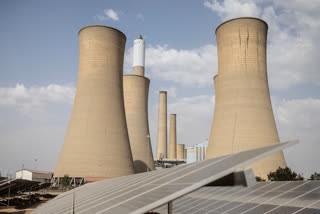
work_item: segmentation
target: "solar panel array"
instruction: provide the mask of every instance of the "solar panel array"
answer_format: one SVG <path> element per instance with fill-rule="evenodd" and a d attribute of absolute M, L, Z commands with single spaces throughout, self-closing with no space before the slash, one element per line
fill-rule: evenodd
<path fill-rule="evenodd" d="M 194 163 L 155 171 L 116 178 L 88 184 L 62 194 L 33 212 L 35 213 L 75 213 L 79 214 L 86 213 L 115 213 L 119 214 L 126 213 L 144 213 L 151 210 L 200 188 L 205 185 L 232 172 L 237 168 L 241 168 L 268 155 L 272 154 L 297 143 L 297 141 L 292 141 L 251 150 Z"/>
<path fill-rule="evenodd" d="M 220 213 L 233 214 L 238 214 L 242 213 L 249 214 L 254 214 L 267 213 L 274 214 L 278 213 L 289 214 L 301 214 L 320 213 L 320 181 L 282 181 L 278 182 L 260 182 L 253 186 L 248 188 L 240 186 L 220 187 L 204 187 L 192 193 L 173 201 L 173 213 L 186 214 L 216 214 Z M 161 213 L 166 213 L 167 209 L 167 205 L 157 209 L 154 211 Z"/>

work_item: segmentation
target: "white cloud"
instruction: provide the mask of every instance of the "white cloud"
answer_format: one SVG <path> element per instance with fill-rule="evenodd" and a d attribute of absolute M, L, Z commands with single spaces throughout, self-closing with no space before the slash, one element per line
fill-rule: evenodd
<path fill-rule="evenodd" d="M 96 18 L 101 21 L 109 20 L 110 19 L 115 21 L 119 21 L 119 16 L 117 12 L 112 9 L 104 9 L 104 14 L 102 15 L 96 15 Z"/>
<path fill-rule="evenodd" d="M 136 18 L 141 21 L 144 21 L 144 15 L 142 13 L 138 13 L 137 15 L 136 13 Z"/>
<path fill-rule="evenodd" d="M 177 125 L 178 143 L 184 143 L 182 144 L 192 145 L 197 143 L 202 140 L 204 141 L 208 138 L 211 127 L 214 105 L 214 97 L 202 95 L 203 96 L 184 97 L 177 100 L 168 104 L 168 113 L 177 113 Z"/>
<path fill-rule="evenodd" d="M 274 113 L 281 141 L 296 139 L 300 140 L 301 143 L 285 151 L 285 155 L 288 165 L 296 171 L 301 172 L 307 177 L 315 171 L 320 172 L 320 164 L 319 166 L 320 159 L 319 155 L 320 147 L 319 141 L 320 137 L 319 126 L 320 128 L 320 99 L 311 98 L 299 99 L 293 99 L 289 100 L 272 97 Z"/>
<path fill-rule="evenodd" d="M 161 87 L 157 90 L 154 91 L 154 93 L 158 95 L 159 93 L 159 91 L 167 91 L 167 96 L 172 98 L 176 98 L 177 96 L 176 90 L 177 91 L 176 87 L 165 87 L 163 86 Z"/>
<path fill-rule="evenodd" d="M 75 87 L 71 86 L 63 85 L 51 84 L 47 86 L 41 87 L 31 87 L 27 88 L 22 84 L 18 84 L 14 87 L 8 88 L 0 88 L 0 108 L 7 107 L 12 107 L 16 108 L 20 112 L 26 114 L 33 112 L 38 111 L 46 105 L 52 103 L 59 103 L 72 104 L 73 102 L 75 91 Z"/>
<path fill-rule="evenodd" d="M 199 95 L 201 96 L 181 97 L 168 102 L 167 108 L 168 118 L 168 132 L 169 130 L 170 120 L 169 115 L 175 113 L 177 116 L 177 143 L 182 144 L 191 145 L 199 143 L 206 140 L 208 138 L 211 127 L 214 105 L 214 96 Z M 156 155 L 157 147 L 157 134 L 158 112 L 158 103 L 150 107 L 149 115 L 149 119 L 150 131 L 152 140 L 153 154 Z"/>
<path fill-rule="evenodd" d="M 27 87 L 23 84 L 18 84 L 14 87 L 0 88 L 0 134 L 1 138 L 0 145 L 0 172 L 5 173 L 9 172 L 14 174 L 16 170 L 21 169 L 23 163 L 26 168 L 35 168 L 34 157 L 39 159 L 37 165 L 38 169 L 47 170 L 54 170 L 67 128 L 70 117 L 75 91 L 75 87 L 71 85 L 66 85 L 50 84 L 45 86 L 35 87 Z"/>
<path fill-rule="evenodd" d="M 177 49 L 170 48 L 166 45 L 158 45 L 156 46 L 149 46 L 146 50 L 146 71 L 150 72 L 150 76 L 159 80 L 165 80 L 180 84 L 181 85 L 196 87 L 201 87 L 211 85 L 213 81 L 212 78 L 217 72 L 217 53 L 216 46 L 212 45 L 208 45 L 195 49 L 188 50 L 184 49 L 177 50 Z M 125 66 L 125 73 L 131 73 L 132 57 L 132 48 L 126 53 Z"/>
<path fill-rule="evenodd" d="M 319 70 L 320 64 L 319 60 L 320 56 L 319 50 L 320 46 L 319 36 L 320 28 L 320 2 L 315 0 L 311 1 L 293 0 L 295 1 L 280 1 L 242 0 L 238 1 L 234 0 L 225 0 L 220 2 L 216 0 L 211 1 L 207 0 L 204 5 L 209 8 L 219 16 L 223 21 L 227 19 L 234 18 L 241 16 L 251 16 L 264 19 L 269 24 L 268 45 L 268 70 L 270 87 L 279 90 L 286 90 L 294 86 L 301 84 L 306 84 L 311 83 L 320 87 L 320 74 Z"/>
<path fill-rule="evenodd" d="M 216 0 L 208 1 L 208 0 L 204 2 L 204 6 L 211 9 L 213 12 L 217 12 L 219 16 L 223 18 L 223 20 L 225 20 L 237 17 L 246 16 L 251 16 L 255 17 L 259 16 L 260 12 L 260 8 L 256 5 L 254 1 L 250 0 L 226 0 L 221 3 Z"/>

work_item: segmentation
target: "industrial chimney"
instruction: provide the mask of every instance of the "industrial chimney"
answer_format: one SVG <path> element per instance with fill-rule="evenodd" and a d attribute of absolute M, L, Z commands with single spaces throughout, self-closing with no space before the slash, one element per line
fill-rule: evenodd
<path fill-rule="evenodd" d="M 214 76 L 215 94 L 215 105 L 213 121 L 206 155 L 206 159 L 264 146 L 279 143 L 279 138 L 274 118 L 270 97 L 268 85 L 266 58 L 266 50 L 268 25 L 264 21 L 254 18 L 239 18 L 227 21 L 221 24 L 216 30 L 216 34 L 218 53 L 218 75 Z M 280 152 L 248 166 L 253 168 L 255 175 L 265 178 L 270 171 L 274 171 L 279 167 L 285 167 L 286 163 L 282 152 Z"/>
<path fill-rule="evenodd" d="M 134 54 L 133 75 L 124 75 L 123 79 L 124 99 L 126 118 L 131 149 L 134 163 L 135 172 L 137 173 L 149 171 L 154 169 L 154 163 L 151 144 L 149 131 L 148 114 L 148 97 L 150 80 L 144 76 L 144 41 L 141 35 L 138 35 L 137 39 L 134 42 Z"/>
<path fill-rule="evenodd" d="M 177 160 L 184 160 L 185 158 L 184 159 L 185 145 L 183 144 L 177 144 Z"/>
<path fill-rule="evenodd" d="M 135 41 L 134 39 L 133 56 L 133 74 L 135 75 L 144 76 L 145 57 L 145 42 L 142 37 L 141 35 L 138 35 L 136 39 Z"/>
<path fill-rule="evenodd" d="M 71 117 L 65 139 L 54 175 L 54 177 L 64 177 L 65 174 L 71 177 L 75 177 L 98 180 L 133 174 L 134 170 L 127 129 L 124 106 L 123 95 L 123 62 L 126 38 L 124 34 L 118 30 L 107 26 L 89 26 L 79 30 L 79 69 L 76 93 L 73 107 Z"/>
<path fill-rule="evenodd" d="M 157 158 L 158 160 L 167 158 L 167 92 L 165 91 L 160 91 L 159 94 L 159 108 L 158 117 L 157 144 Z"/>
<path fill-rule="evenodd" d="M 169 159 L 177 159 L 177 147 L 176 138 L 177 140 L 176 133 L 176 114 L 170 114 L 170 122 L 169 139 Z"/>

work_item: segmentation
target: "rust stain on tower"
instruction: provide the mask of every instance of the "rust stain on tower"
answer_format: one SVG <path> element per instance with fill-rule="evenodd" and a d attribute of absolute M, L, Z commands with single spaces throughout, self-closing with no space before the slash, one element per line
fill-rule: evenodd
<path fill-rule="evenodd" d="M 157 144 L 157 159 L 166 158 L 167 158 L 167 92 L 165 91 L 160 91 L 159 94 L 159 108 L 158 117 Z"/>
<path fill-rule="evenodd" d="M 124 95 L 125 111 L 130 143 L 134 164 L 135 172 L 137 173 L 149 171 L 154 169 L 154 163 L 151 144 L 149 131 L 148 114 L 148 97 L 150 80 L 144 76 L 144 42 L 140 34 L 134 42 L 134 54 L 133 75 L 124 75 L 123 79 Z"/>
<path fill-rule="evenodd" d="M 274 118 L 270 97 L 268 85 L 266 58 L 266 50 L 268 25 L 264 21 L 254 18 L 239 18 L 230 20 L 221 24 L 216 30 L 216 34 L 218 53 L 218 75 L 214 77 L 215 93 L 215 105 L 213 121 L 206 155 L 206 159 L 259 147 L 274 144 L 279 142 L 279 138 Z M 274 171 L 279 167 L 285 167 L 286 165 L 282 151 L 276 154 L 248 166 L 253 168 L 255 175 L 265 178 L 270 171 Z"/>
<path fill-rule="evenodd" d="M 133 174 L 134 171 L 125 115 L 123 95 L 123 62 L 126 38 L 124 34 L 116 29 L 104 26 L 89 26 L 79 30 L 79 70 L 76 94 L 69 124 L 65 139 L 54 175 L 56 177 L 62 177 L 65 175 L 72 177 L 79 177 L 103 179 Z"/>
<path fill-rule="evenodd" d="M 170 122 L 169 139 L 169 159 L 177 159 L 177 147 L 176 126 L 176 114 L 170 114 Z"/>

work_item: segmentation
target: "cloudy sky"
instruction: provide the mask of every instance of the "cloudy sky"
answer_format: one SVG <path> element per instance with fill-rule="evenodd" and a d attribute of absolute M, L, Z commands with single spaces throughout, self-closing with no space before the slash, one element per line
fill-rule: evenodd
<path fill-rule="evenodd" d="M 133 41 L 137 34 L 142 34 L 146 42 L 146 75 L 151 81 L 149 96 L 149 115 L 151 136 L 154 154 L 156 145 L 158 90 L 168 90 L 168 113 L 177 113 L 178 142 L 190 145 L 202 142 L 208 138 L 214 109 L 214 90 L 212 77 L 217 73 L 217 54 L 214 30 L 222 22 L 234 17 L 249 16 L 261 18 L 269 24 L 267 55 L 268 61 L 268 74 L 274 112 L 281 141 L 299 138 L 300 144 L 286 151 L 285 156 L 289 167 L 306 176 L 315 171 L 320 172 L 320 52 L 320 0 L 281 0 L 241 0 L 159 1 L 151 0 L 119 1 L 115 0 L 101 1 L 39 1 L 1 0 L 0 5 L 0 170 L 2 175 L 13 174 L 24 165 L 25 168 L 35 168 L 43 170 L 54 170 L 64 138 L 70 117 L 76 84 L 78 68 L 78 32 L 82 27 L 95 24 L 113 26 L 126 34 L 127 38 L 124 73 L 131 73 Z"/>

